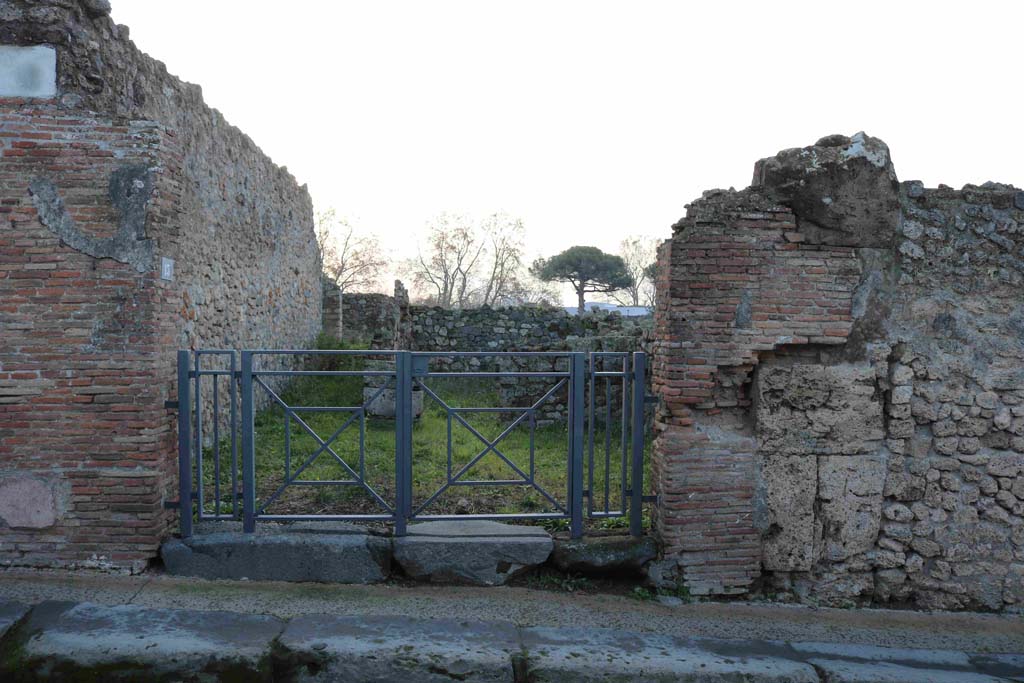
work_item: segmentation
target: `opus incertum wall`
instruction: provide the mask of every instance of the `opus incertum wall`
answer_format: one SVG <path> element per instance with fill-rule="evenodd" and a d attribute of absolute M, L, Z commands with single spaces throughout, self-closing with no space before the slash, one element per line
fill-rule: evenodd
<path fill-rule="evenodd" d="M 106 2 L 6 1 L 0 31 L 0 446 L 0 565 L 142 567 L 155 553 L 173 515 L 163 505 L 176 498 L 174 413 L 163 405 L 174 398 L 174 352 L 179 347 L 301 347 L 310 343 L 320 326 L 320 280 L 310 198 L 287 171 L 274 165 L 248 138 L 203 103 L 199 88 L 179 81 L 128 41 L 127 29 L 111 22 Z"/>
<path fill-rule="evenodd" d="M 666 554 L 653 573 L 664 583 L 683 583 L 695 594 L 741 594 L 763 591 L 830 604 L 895 603 L 930 608 L 1020 609 L 1024 600 L 1024 191 L 1001 184 L 927 189 L 918 182 L 898 182 L 885 143 L 862 134 L 827 137 L 809 148 L 788 150 L 756 164 L 753 186 L 742 191 L 712 191 L 693 203 L 660 252 L 652 382 L 660 397 L 653 477 L 660 500 L 656 522 Z"/>

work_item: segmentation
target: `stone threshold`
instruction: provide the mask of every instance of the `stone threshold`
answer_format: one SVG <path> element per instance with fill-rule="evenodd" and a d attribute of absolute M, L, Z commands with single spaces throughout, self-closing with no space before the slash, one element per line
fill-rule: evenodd
<path fill-rule="evenodd" d="M 182 610 L 50 601 L 30 607 L 16 603 L 0 603 L 0 679 L 17 681 L 116 680 L 377 681 L 528 681 L 539 683 L 546 681 L 751 681 L 804 683 L 900 681 L 906 683 L 990 683 L 1024 680 L 1024 655 L 971 654 L 959 651 L 890 648 L 830 643 L 786 643 L 777 641 L 690 639 L 597 628 L 516 627 L 513 623 L 410 619 L 404 617 L 307 615 L 284 620 L 271 616 L 218 611 Z"/>
<path fill-rule="evenodd" d="M 298 523 L 286 525 L 258 525 L 256 533 L 244 534 L 236 521 L 197 525 L 197 534 L 187 539 L 171 539 L 161 546 L 161 556 L 168 574 L 212 579 L 259 580 L 335 583 L 373 583 L 385 581 L 396 573 L 418 581 L 485 586 L 503 585 L 514 577 L 549 560 L 563 570 L 585 573 L 639 574 L 646 563 L 655 557 L 657 549 L 652 539 L 601 536 L 575 541 L 554 540 L 549 533 L 538 527 L 512 525 L 483 520 L 421 522 L 409 526 L 407 536 L 393 538 L 374 530 L 351 524 Z"/>

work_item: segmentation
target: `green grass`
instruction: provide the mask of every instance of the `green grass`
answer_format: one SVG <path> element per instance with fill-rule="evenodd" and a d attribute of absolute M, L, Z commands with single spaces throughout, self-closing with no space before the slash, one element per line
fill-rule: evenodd
<path fill-rule="evenodd" d="M 255 417 L 255 454 L 258 507 L 263 503 L 318 450 L 319 442 L 279 407 L 273 404 Z M 367 417 L 361 426 L 358 416 L 331 444 L 332 450 L 390 506 L 395 499 L 395 420 Z M 446 483 L 448 463 L 449 421 L 445 409 L 429 396 L 424 396 L 424 410 L 413 426 L 413 507 L 414 511 Z M 528 486 L 489 485 L 476 487 L 450 486 L 422 514 L 466 514 L 553 513 L 558 511 L 540 492 Z M 266 514 L 388 514 L 362 485 L 294 485 L 289 486 L 266 508 Z M 566 506 L 568 442 L 567 426 L 564 421 L 534 428 L 533 461 L 536 483 L 558 502 Z M 279 393 L 288 406 L 360 406 L 363 402 L 363 377 L 297 377 Z M 426 385 L 452 407 L 500 407 L 499 394 L 492 378 L 428 378 Z M 450 428 L 453 474 L 486 448 L 486 444 L 453 417 Z M 524 472 L 530 473 L 530 427 L 526 420 L 497 444 L 498 449 Z M 326 450 L 302 470 L 300 478 L 307 481 L 335 481 L 355 478 Z M 491 451 L 470 469 L 462 479 L 485 481 L 518 479 L 520 475 Z M 324 441 L 354 415 L 350 412 L 298 412 L 299 417 Z M 489 440 L 495 439 L 514 419 L 517 413 L 462 413 L 467 422 Z M 361 356 L 308 356 L 304 367 L 321 370 L 363 370 Z M 604 427 L 600 423 L 595 434 L 595 506 L 604 507 Z M 617 508 L 620 477 L 617 447 L 621 433 L 615 419 L 611 431 L 611 509 Z M 213 451 L 205 448 L 206 512 L 213 512 Z M 225 439 L 221 447 L 221 491 L 229 490 L 230 443 Z M 626 525 L 625 520 L 593 520 L 594 528 L 615 528 Z M 319 348 L 335 348 L 333 340 L 319 339 Z M 555 531 L 566 524 L 557 519 L 545 523 Z M 361 464 L 359 442 L 363 443 L 364 460 Z M 290 446 L 290 461 L 286 460 L 286 441 Z"/>

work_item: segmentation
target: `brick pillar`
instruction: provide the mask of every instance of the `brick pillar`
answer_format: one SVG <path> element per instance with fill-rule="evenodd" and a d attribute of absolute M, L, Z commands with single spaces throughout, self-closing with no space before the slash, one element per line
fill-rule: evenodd
<path fill-rule="evenodd" d="M 660 249 L 651 383 L 661 402 L 656 416 L 653 473 L 659 503 L 655 520 L 667 560 L 677 562 L 679 577 L 693 594 L 742 594 L 760 576 L 762 551 L 755 499 L 759 464 L 758 444 L 751 406 L 750 385 L 760 354 L 782 346 L 843 343 L 850 329 L 849 304 L 859 267 L 851 249 L 804 244 L 791 211 L 754 190 L 708 193 L 689 207 L 687 216 L 674 227 L 674 237 Z"/>

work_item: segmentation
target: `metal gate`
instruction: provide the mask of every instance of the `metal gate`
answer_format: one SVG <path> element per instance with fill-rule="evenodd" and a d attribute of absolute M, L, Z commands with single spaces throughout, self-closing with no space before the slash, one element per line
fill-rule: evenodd
<path fill-rule="evenodd" d="M 254 532 L 257 521 L 355 521 L 392 523 L 396 534 L 404 536 L 408 522 L 452 519 L 565 520 L 573 538 L 583 535 L 586 520 L 626 519 L 631 534 L 642 534 L 644 494 L 646 354 L 621 352 L 421 352 L 374 350 L 204 350 L 177 352 L 180 534 L 192 536 L 193 520 L 242 520 L 244 532 Z M 526 490 L 548 509 L 456 514 L 432 511 L 440 499 L 458 488 L 511 487 Z M 287 492 L 300 487 L 352 488 L 365 497 L 376 509 L 326 514 L 313 510 L 271 511 Z M 356 378 L 362 382 L 362 397 L 351 405 L 300 405 L 286 393 L 299 378 Z M 457 405 L 439 386 L 473 378 L 510 389 L 517 398 L 497 401 L 498 405 Z M 389 473 L 368 477 L 368 424 L 377 443 L 386 430 Z M 445 436 L 414 449 L 419 400 L 437 425 L 445 423 Z M 552 487 L 540 479 L 536 436 L 542 431 L 547 443 L 545 473 L 564 474 L 564 486 Z M 514 476 L 475 478 L 473 469 L 490 457 Z M 267 436 L 268 421 L 273 422 L 274 462 L 258 461 L 257 441 Z M 464 430 L 477 452 L 460 464 L 455 457 L 457 430 Z M 328 460 L 342 476 L 311 478 L 307 474 L 320 459 Z M 309 423 L 325 413 L 341 415 L 326 437 Z M 469 421 L 486 413 L 491 425 L 507 425 L 492 438 Z M 523 452 L 519 463 L 507 453 L 512 434 Z M 294 444 L 300 438 L 312 446 L 309 453 L 297 454 Z M 276 474 L 270 489 L 264 474 L 270 466 Z M 344 434 L 353 440 L 345 452 L 338 444 Z M 414 478 L 415 467 L 427 468 L 426 475 Z M 343 366 L 320 370 L 325 363 Z"/>

